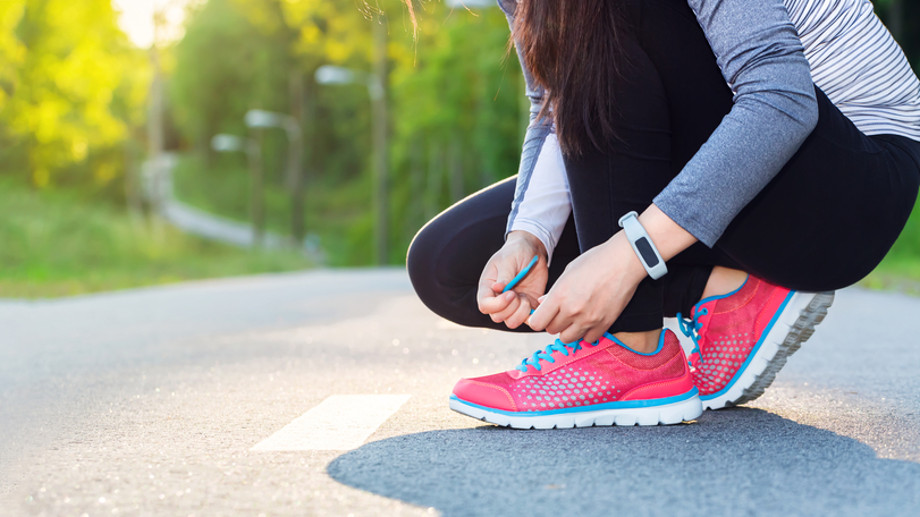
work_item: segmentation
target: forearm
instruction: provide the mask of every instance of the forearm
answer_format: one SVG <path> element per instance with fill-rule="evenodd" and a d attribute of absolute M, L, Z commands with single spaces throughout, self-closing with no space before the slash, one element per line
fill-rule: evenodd
<path fill-rule="evenodd" d="M 639 220 L 648 233 L 665 262 L 687 249 L 699 240 L 679 225 L 660 209 L 656 205 L 652 204 L 639 216 Z"/>

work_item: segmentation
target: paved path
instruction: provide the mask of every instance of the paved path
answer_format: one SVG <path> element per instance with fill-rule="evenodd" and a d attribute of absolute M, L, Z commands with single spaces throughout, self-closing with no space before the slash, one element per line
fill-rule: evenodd
<path fill-rule="evenodd" d="M 173 174 L 178 158 L 174 153 L 162 153 L 159 158 L 145 162 L 142 173 L 145 195 L 150 199 L 162 218 L 185 233 L 239 247 L 253 248 L 256 238 L 252 225 L 216 215 L 180 201 L 175 194 Z M 294 247 L 290 238 L 271 232 L 265 231 L 258 246 L 269 249 L 290 249 Z M 316 264 L 325 264 L 325 253 L 319 248 L 315 237 L 308 236 L 301 247 L 303 252 Z"/>
<path fill-rule="evenodd" d="M 705 413 L 696 424 L 653 428 L 593 428 L 545 432 L 508 430 L 488 426 L 449 411 L 445 400 L 456 378 L 505 370 L 545 343 L 545 337 L 464 329 L 437 319 L 416 301 L 401 270 L 312 272 L 195 283 L 33 303 L 0 300 L 0 515 L 655 515 L 674 514 L 915 515 L 920 503 L 920 354 L 916 332 L 920 299 L 854 289 L 841 292 L 820 330 L 790 361 L 766 395 L 748 407 Z"/>

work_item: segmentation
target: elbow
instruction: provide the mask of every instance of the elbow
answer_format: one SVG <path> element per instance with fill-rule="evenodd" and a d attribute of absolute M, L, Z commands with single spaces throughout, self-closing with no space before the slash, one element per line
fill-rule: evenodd
<path fill-rule="evenodd" d="M 763 122 L 782 129 L 790 139 L 802 141 L 810 135 L 817 125 L 819 120 L 819 106 L 814 85 L 809 83 L 808 88 L 788 88 L 781 90 L 774 90 L 762 91 L 745 98 L 742 102 L 752 101 L 745 106 L 752 111 L 759 113 L 764 117 Z"/>
<path fill-rule="evenodd" d="M 810 73 L 795 74 L 795 80 L 791 77 L 787 79 L 787 83 L 778 88 L 781 99 L 777 101 L 777 106 L 798 123 L 804 138 L 811 134 L 819 122 L 819 104 L 817 99 L 819 92 L 813 81 Z"/>
<path fill-rule="evenodd" d="M 810 75 L 803 77 L 797 84 L 788 84 L 775 88 L 764 96 L 765 102 L 778 112 L 783 114 L 790 122 L 786 125 L 795 132 L 801 134 L 802 139 L 810 135 L 817 125 L 819 120 L 819 104 L 817 99 L 818 91 L 811 79 Z"/>
<path fill-rule="evenodd" d="M 804 108 L 801 115 L 801 122 L 803 131 L 806 137 L 814 130 L 818 123 L 820 117 L 818 102 L 815 96 L 811 96 L 805 104 Z"/>

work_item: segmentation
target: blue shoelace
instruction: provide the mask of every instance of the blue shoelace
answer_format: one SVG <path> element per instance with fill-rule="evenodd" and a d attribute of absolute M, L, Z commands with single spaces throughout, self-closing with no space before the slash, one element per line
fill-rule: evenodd
<path fill-rule="evenodd" d="M 694 348 L 689 355 L 697 354 L 699 358 L 699 362 L 702 363 L 702 356 L 700 352 L 699 343 L 700 336 L 699 331 L 702 329 L 703 325 L 701 321 L 699 321 L 701 317 L 708 314 L 708 308 L 704 308 L 696 312 L 692 320 L 683 317 L 682 313 L 678 312 L 677 315 L 678 324 L 681 331 L 684 335 L 691 338 L 694 343 Z"/>
<path fill-rule="evenodd" d="M 553 352 L 559 352 L 566 356 L 570 355 L 569 348 L 573 353 L 582 349 L 581 341 L 577 341 L 572 343 L 565 343 L 557 338 L 554 343 L 549 345 L 543 350 L 539 350 L 534 353 L 532 357 L 525 358 L 520 365 L 516 367 L 519 371 L 526 372 L 529 365 L 539 372 L 543 368 L 540 364 L 540 360 L 552 363 L 556 362 L 552 355 Z M 588 344 L 593 347 L 599 345 L 599 340 Z"/>

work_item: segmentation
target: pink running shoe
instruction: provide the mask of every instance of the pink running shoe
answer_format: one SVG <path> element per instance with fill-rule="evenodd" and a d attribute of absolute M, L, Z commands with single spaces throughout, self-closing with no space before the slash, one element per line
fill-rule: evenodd
<path fill-rule="evenodd" d="M 690 355 L 690 365 L 695 384 L 698 388 L 704 408 L 717 409 L 754 400 L 771 384 L 789 356 L 793 353 L 813 334 L 815 326 L 823 320 L 834 298 L 834 292 L 813 293 L 789 290 L 749 275 L 744 284 L 732 293 L 703 299 L 692 310 L 692 320 L 684 320 L 678 313 L 678 320 L 683 333 L 694 340 L 696 347 Z"/>
<path fill-rule="evenodd" d="M 676 336 L 670 330 L 662 330 L 658 348 L 653 354 L 641 354 L 630 349 L 608 333 L 596 343 L 581 342 L 566 344 L 559 340 L 524 360 L 517 368 L 503 373 L 471 379 L 462 379 L 456 384 L 450 399 L 450 408 L 465 415 L 499 425 L 522 429 L 545 429 L 596 426 L 674 424 L 695 419 L 703 412 L 688 366 L 687 360 Z"/>

